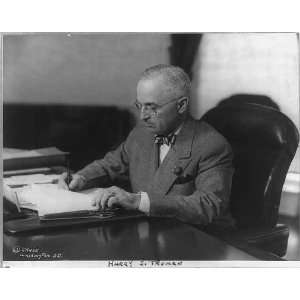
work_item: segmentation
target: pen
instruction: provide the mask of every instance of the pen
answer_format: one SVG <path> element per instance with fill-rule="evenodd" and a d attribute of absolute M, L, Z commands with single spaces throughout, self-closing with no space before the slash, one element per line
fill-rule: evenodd
<path fill-rule="evenodd" d="M 72 179 L 70 168 L 69 158 L 67 161 L 67 175 L 66 182 L 69 189 L 69 185 Z"/>

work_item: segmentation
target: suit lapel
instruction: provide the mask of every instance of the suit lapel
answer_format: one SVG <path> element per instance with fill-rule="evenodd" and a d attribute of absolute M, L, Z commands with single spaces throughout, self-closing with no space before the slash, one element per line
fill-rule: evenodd
<path fill-rule="evenodd" d="M 160 193 L 164 195 L 168 192 L 170 188 L 178 176 L 174 172 L 174 167 L 179 167 L 183 170 L 187 167 L 191 160 L 191 152 L 194 135 L 195 127 L 195 122 L 191 119 L 185 120 L 185 122 L 181 130 L 177 136 L 176 141 L 173 147 L 169 151 L 162 163 L 155 173 L 154 178 L 152 182 L 152 188 L 155 188 L 156 192 Z"/>

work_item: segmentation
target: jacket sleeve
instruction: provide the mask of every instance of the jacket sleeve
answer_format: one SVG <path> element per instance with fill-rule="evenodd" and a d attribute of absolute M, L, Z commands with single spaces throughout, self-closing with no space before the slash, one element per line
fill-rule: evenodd
<path fill-rule="evenodd" d="M 210 151 L 206 153 L 205 157 L 199 160 L 197 164 L 197 173 L 194 182 L 195 186 L 195 190 L 192 194 L 187 196 L 178 194 L 178 195 L 170 193 L 164 196 L 158 195 L 154 190 L 148 193 L 150 200 L 150 215 L 154 216 L 175 217 L 182 221 L 194 224 L 205 225 L 210 223 L 219 216 L 224 214 L 228 209 L 233 171 L 232 162 L 233 157 L 231 148 L 228 143 L 220 142 L 214 144 Z"/>
<path fill-rule="evenodd" d="M 129 160 L 128 149 L 129 140 L 131 135 L 130 134 L 126 141 L 124 142 L 115 150 L 107 153 L 102 159 L 96 160 L 89 164 L 81 170 L 76 173 L 83 176 L 84 176 L 87 182 L 91 181 L 95 179 L 100 180 L 100 182 L 113 182 L 117 177 L 123 176 L 128 177 Z"/>

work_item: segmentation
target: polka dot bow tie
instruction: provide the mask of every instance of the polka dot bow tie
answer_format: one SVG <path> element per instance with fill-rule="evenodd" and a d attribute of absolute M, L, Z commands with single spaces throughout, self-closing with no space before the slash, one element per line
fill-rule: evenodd
<path fill-rule="evenodd" d="M 157 144 L 161 145 L 165 144 L 169 146 L 174 145 L 176 139 L 176 135 L 175 134 L 171 134 L 167 136 L 157 135 L 155 137 L 155 141 L 154 139 L 155 144 Z"/>

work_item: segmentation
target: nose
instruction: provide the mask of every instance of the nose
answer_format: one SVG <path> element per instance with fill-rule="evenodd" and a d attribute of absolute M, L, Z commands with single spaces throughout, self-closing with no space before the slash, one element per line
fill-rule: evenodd
<path fill-rule="evenodd" d="M 142 107 L 140 113 L 140 119 L 144 121 L 148 120 L 150 117 L 149 113 L 145 111 L 147 110 L 144 109 L 144 107 Z"/>

